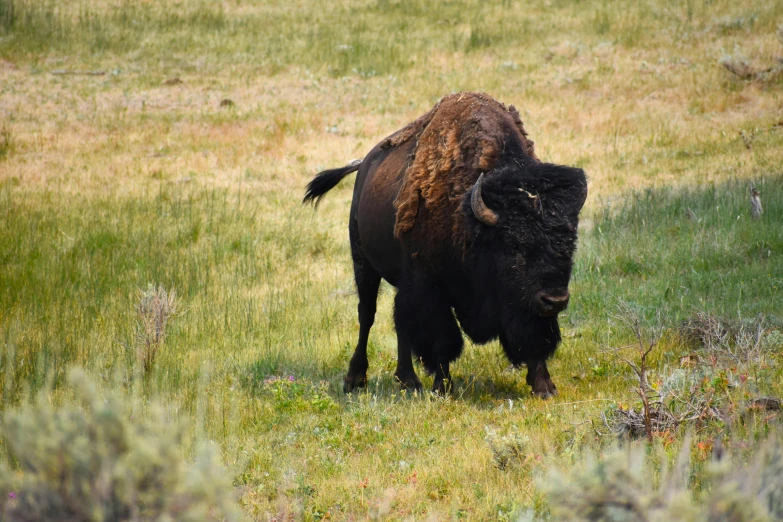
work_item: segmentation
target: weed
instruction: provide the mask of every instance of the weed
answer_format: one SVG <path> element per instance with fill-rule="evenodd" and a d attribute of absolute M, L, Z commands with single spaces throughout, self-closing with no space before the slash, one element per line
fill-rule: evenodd
<path fill-rule="evenodd" d="M 662 330 L 660 326 L 646 336 L 642 328 L 642 320 L 638 311 L 634 310 L 626 303 L 620 303 L 619 308 L 619 313 L 614 316 L 620 323 L 624 323 L 632 332 L 638 344 L 637 351 L 638 363 L 632 359 L 617 355 L 633 370 L 635 377 L 638 381 L 637 393 L 642 402 L 642 419 L 645 433 L 649 441 L 653 439 L 652 417 L 655 413 L 657 424 L 661 424 L 662 420 L 657 412 L 652 412 L 649 394 L 652 389 L 648 380 L 648 357 L 656 347 L 662 334 Z M 633 415 L 628 415 L 628 420 L 632 419 Z M 655 426 L 659 431 L 661 426 Z"/>
<path fill-rule="evenodd" d="M 145 375 L 148 375 L 154 365 L 157 354 L 162 347 L 166 338 L 169 322 L 178 312 L 178 304 L 175 290 L 166 291 L 162 285 L 149 284 L 146 290 L 140 290 L 140 300 L 137 308 L 138 330 L 138 341 L 137 358 Z"/>

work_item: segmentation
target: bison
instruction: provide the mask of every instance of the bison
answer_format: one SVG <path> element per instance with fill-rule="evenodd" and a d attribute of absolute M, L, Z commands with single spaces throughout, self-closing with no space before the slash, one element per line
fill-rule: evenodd
<path fill-rule="evenodd" d="M 569 304 L 568 288 L 577 238 L 578 217 L 587 195 L 587 181 L 582 169 L 540 162 L 516 109 L 481 93 L 464 92 L 445 97 L 426 114 L 376 145 L 363 160 L 319 173 L 308 185 L 303 203 L 315 203 L 349 173 L 358 171 L 350 210 L 349 235 L 358 297 L 359 339 L 342 386 L 346 393 L 367 384 L 367 342 L 376 311 L 377 292 L 382 278 L 395 286 L 394 319 L 398 342 L 398 357 L 395 375 L 403 387 L 418 390 L 422 386 L 412 364 L 412 354 L 419 358 L 426 370 L 434 376 L 433 391 L 445 393 L 450 385 L 449 364 L 459 357 L 464 347 L 460 328 L 476 344 L 498 339 L 513 366 L 527 365 L 527 382 L 536 396 L 547 398 L 557 393 L 545 363 L 561 341 L 557 315 Z"/>

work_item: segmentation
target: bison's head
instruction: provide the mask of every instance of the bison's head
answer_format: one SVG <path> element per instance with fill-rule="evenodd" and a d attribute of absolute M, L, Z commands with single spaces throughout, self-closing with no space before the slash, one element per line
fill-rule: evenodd
<path fill-rule="evenodd" d="M 572 269 L 572 261 L 576 246 L 578 216 L 587 196 L 587 181 L 582 169 L 543 163 L 521 164 L 513 162 L 480 176 L 466 199 L 475 229 L 474 252 L 487 274 L 482 278 L 492 285 L 501 304 L 517 308 L 521 306 L 534 315 L 549 317 L 555 316 L 567 306 L 569 298 L 568 285 Z"/>

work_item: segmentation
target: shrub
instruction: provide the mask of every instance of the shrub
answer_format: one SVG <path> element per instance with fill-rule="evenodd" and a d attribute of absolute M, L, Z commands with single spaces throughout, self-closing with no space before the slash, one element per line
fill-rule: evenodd
<path fill-rule="evenodd" d="M 708 488 L 700 495 L 694 495 L 688 487 L 688 481 L 693 471 L 689 463 L 690 445 L 686 442 L 672 470 L 664 469 L 656 487 L 654 478 L 659 474 L 641 446 L 616 449 L 603 458 L 589 457 L 582 466 L 565 473 L 555 471 L 538 481 L 548 500 L 553 520 L 564 521 L 612 521 L 751 522 L 777 521 L 783 519 L 783 438 L 779 433 L 762 444 L 748 464 L 717 452 L 708 472 Z"/>
<path fill-rule="evenodd" d="M 494 464 L 501 471 L 509 469 L 515 466 L 520 467 L 525 465 L 531 460 L 531 456 L 528 450 L 529 442 L 529 438 L 516 432 L 512 432 L 502 436 L 498 435 L 496 431 L 489 427 L 485 427 L 485 438 L 491 450 Z"/>
<path fill-rule="evenodd" d="M 159 415 L 156 420 L 127 421 L 124 404 L 114 396 L 100 397 L 95 388 L 81 371 L 72 371 L 69 379 L 81 404 L 54 408 L 43 394 L 37 402 L 5 414 L 0 433 L 8 451 L 9 462 L 0 461 L 0 519 L 12 522 L 77 521 L 225 520 L 237 520 L 232 490 L 223 473 L 214 451 L 206 445 L 192 463 L 186 462 L 180 450 L 185 433 L 181 426 L 173 426 Z"/>
<path fill-rule="evenodd" d="M 764 364 L 770 353 L 774 353 L 780 346 L 780 332 L 774 329 L 768 328 L 766 319 L 762 316 L 746 320 L 729 320 L 704 312 L 697 312 L 680 326 L 679 331 L 684 338 L 697 346 L 705 356 L 712 359 L 718 364 L 724 367 L 735 367 L 746 371 L 750 369 Z"/>

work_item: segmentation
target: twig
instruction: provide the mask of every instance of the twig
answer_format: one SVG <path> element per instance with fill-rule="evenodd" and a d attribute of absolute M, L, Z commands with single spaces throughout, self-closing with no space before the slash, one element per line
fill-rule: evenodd
<path fill-rule="evenodd" d="M 99 70 L 93 71 L 83 71 L 61 70 L 55 70 L 50 74 L 57 75 L 77 75 L 96 76 L 105 75 L 107 72 Z"/>
<path fill-rule="evenodd" d="M 613 399 L 603 398 L 598 398 L 596 399 L 591 399 L 579 401 L 556 403 L 549 404 L 548 406 L 564 406 L 595 402 L 617 402 Z"/>
<path fill-rule="evenodd" d="M 753 133 L 748 134 L 745 130 L 741 130 L 740 129 L 739 134 L 741 137 L 746 148 L 746 149 L 750 150 L 752 147 L 752 143 Z"/>
<path fill-rule="evenodd" d="M 772 81 L 774 80 L 783 73 L 783 64 L 779 64 L 762 70 L 755 70 L 746 63 L 742 62 L 737 62 L 725 61 L 721 63 L 725 68 L 743 80 L 753 80 L 763 82 Z"/>

